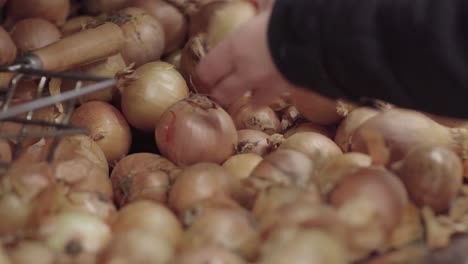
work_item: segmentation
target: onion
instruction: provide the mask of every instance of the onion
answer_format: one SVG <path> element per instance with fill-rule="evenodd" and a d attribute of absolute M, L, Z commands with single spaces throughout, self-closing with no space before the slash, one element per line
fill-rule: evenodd
<path fill-rule="evenodd" d="M 171 53 L 165 57 L 164 61 L 173 65 L 176 70 L 180 70 L 181 58 L 182 50 L 178 50 L 176 51 Z"/>
<path fill-rule="evenodd" d="M 136 153 L 128 156 L 122 159 L 114 168 L 112 172 L 111 177 L 114 193 L 114 199 L 119 208 L 128 203 L 143 199 L 151 200 L 162 203 L 166 202 L 169 189 L 170 180 L 174 179 L 179 170 L 176 166 L 169 161 L 159 155 L 147 153 Z"/>
<path fill-rule="evenodd" d="M 428 206 L 432 208 L 437 213 L 446 212 L 449 208 L 452 201 L 457 195 L 463 181 L 463 168 L 459 157 L 452 151 L 446 147 L 438 146 L 421 146 L 410 151 L 402 161 L 394 165 L 395 172 L 402 180 L 405 185 L 409 195 L 413 202 L 419 207 Z"/>
<path fill-rule="evenodd" d="M 118 10 L 124 7 L 128 1 L 129 0 L 85 0 L 81 1 L 83 6 L 86 11 L 93 14 L 106 13 Z"/>
<path fill-rule="evenodd" d="M 68 19 L 60 28 L 63 35 L 66 36 L 74 34 L 79 32 L 83 30 L 86 26 L 87 25 L 91 23 L 95 23 L 97 20 L 95 17 L 82 15 L 84 16 L 78 16 Z"/>
<path fill-rule="evenodd" d="M 28 18 L 17 21 L 10 33 L 13 40 L 17 48 L 20 55 L 26 54 L 30 52 L 46 46 L 53 43 L 57 41 L 61 38 L 61 33 L 57 26 L 46 20 L 41 18 Z"/>
<path fill-rule="evenodd" d="M 105 264 L 132 263 L 150 263 L 167 264 L 172 263 L 171 260 L 175 254 L 175 248 L 167 241 L 155 234 L 135 229 L 137 230 L 129 230 L 117 233 L 112 240 L 109 245 L 101 254 L 99 263 Z"/>
<path fill-rule="evenodd" d="M 13 96 L 12 102 L 21 102 L 31 100 L 36 97 L 37 91 L 37 86 L 35 82 L 31 80 L 23 80 L 18 83 L 15 92 Z"/>
<path fill-rule="evenodd" d="M 337 183 L 345 176 L 360 168 L 364 167 L 368 167 L 372 165 L 372 160 L 370 156 L 360 153 L 356 153 L 350 152 L 329 161 L 325 163 L 324 167 L 313 177 L 313 180 L 317 185 L 322 195 L 326 195 L 334 189 Z"/>
<path fill-rule="evenodd" d="M 345 103 L 327 98 L 305 89 L 293 89 L 291 92 L 291 99 L 293 104 L 306 119 L 311 122 L 322 125 L 332 125 L 337 123 L 341 120 L 352 110 L 352 106 Z"/>
<path fill-rule="evenodd" d="M 376 159 L 385 159 L 385 157 L 380 157 L 382 151 L 389 151 L 389 161 L 393 163 L 404 158 L 411 148 L 423 145 L 435 145 L 446 146 L 464 158 L 468 152 L 466 148 L 468 140 L 468 129 L 462 128 L 450 128 L 440 125 L 424 115 L 415 111 L 398 109 L 386 110 L 380 114 L 369 119 L 360 126 L 353 135 L 351 142 L 351 150 L 359 152 L 369 153 Z M 378 153 L 375 158 L 373 153 Z"/>
<path fill-rule="evenodd" d="M 188 97 L 189 91 L 186 83 L 183 78 L 171 64 L 160 61 L 145 64 L 138 68 L 134 73 L 136 78 L 127 82 L 123 90 L 121 104 L 124 115 L 132 126 L 143 131 L 154 131 L 158 122 L 165 111 L 175 103 Z"/>
<path fill-rule="evenodd" d="M 73 114 L 70 121 L 73 125 L 85 127 L 90 130 L 90 136 L 100 147 L 104 153 L 108 162 L 112 165 L 129 153 L 131 141 L 131 131 L 125 119 L 117 109 L 111 105 L 103 102 L 93 101 L 84 104 L 77 108 Z"/>
<path fill-rule="evenodd" d="M 80 210 L 84 212 L 95 216 L 109 224 L 113 222 L 117 214 L 116 207 L 108 197 L 104 196 L 100 193 L 94 192 L 73 192 L 66 194 L 66 202 L 61 206 L 61 210 Z"/>
<path fill-rule="evenodd" d="M 208 53 L 210 47 L 207 42 L 205 34 L 199 34 L 192 37 L 188 40 L 181 52 L 180 65 L 180 70 L 182 74 L 192 90 L 197 93 L 206 95 L 211 93 L 210 87 L 203 85 L 201 81 L 197 75 L 197 68 L 198 64 L 203 57 Z"/>
<path fill-rule="evenodd" d="M 237 129 L 239 130 L 244 129 L 251 129 L 261 131 L 266 133 L 270 135 L 277 133 L 281 130 L 281 125 L 279 120 L 275 112 L 271 108 L 267 106 L 263 107 L 257 107 L 251 104 L 249 96 L 243 96 L 229 107 L 228 112 L 233 119 Z"/>
<path fill-rule="evenodd" d="M 163 0 L 131 0 L 128 6 L 131 6 L 143 9 L 149 13 L 160 22 L 164 29 L 165 37 L 165 53 L 171 52 L 176 50 L 182 46 L 186 38 L 187 30 L 187 22 L 185 16 L 174 6 Z"/>
<path fill-rule="evenodd" d="M 191 95 L 190 97 L 171 106 L 162 116 L 157 126 L 155 136 L 158 147 L 162 154 L 177 165 L 182 166 L 186 166 L 200 162 L 210 162 L 221 163 L 228 159 L 235 151 L 235 146 L 237 142 L 237 134 L 234 123 L 228 114 L 217 104 L 213 102 L 206 97 L 198 95 Z"/>
<path fill-rule="evenodd" d="M 78 211 L 65 211 L 58 214 L 46 218 L 42 221 L 38 231 L 39 239 L 55 252 L 61 255 L 68 259 L 79 259 L 89 255 L 93 255 L 101 251 L 111 239 L 111 231 L 110 227 L 97 217 Z"/>
<path fill-rule="evenodd" d="M 120 210 L 116 220 L 112 226 L 112 230 L 117 233 L 133 230 L 139 230 L 144 231 L 149 234 L 152 234 L 168 241 L 169 241 L 172 246 L 177 246 L 182 236 L 182 226 L 173 213 L 168 209 L 162 205 L 148 201 L 138 201 L 127 205 Z"/>
<path fill-rule="evenodd" d="M 240 154 L 232 156 L 228 160 L 223 163 L 223 167 L 233 176 L 238 179 L 243 179 L 248 178 L 257 165 L 262 161 L 262 157 L 256 154 L 250 153 Z"/>
<path fill-rule="evenodd" d="M 8 250 L 9 257 L 13 264 L 28 264 L 32 263 L 41 264 L 53 264 L 55 259 L 53 252 L 47 246 L 42 243 L 38 241 L 31 241 L 25 240 L 14 246 L 14 248 Z M 4 264 L 5 263 L 0 261 L 0 263 Z"/>
<path fill-rule="evenodd" d="M 79 69 L 81 73 L 92 76 L 105 77 L 114 78 L 121 72 L 125 70 L 126 66 L 125 62 L 121 54 L 119 54 L 112 56 L 100 61 L 90 64 L 84 66 Z M 116 95 L 116 91 L 115 87 L 112 87 L 93 93 L 85 95 L 79 98 L 82 104 L 91 101 L 103 101 L 110 102 Z M 86 86 L 94 83 L 93 82 L 87 81 L 83 81 L 81 86 Z M 74 83 L 72 87 L 75 87 Z"/>
<path fill-rule="evenodd" d="M 319 125 L 312 123 L 302 123 L 287 130 L 284 134 L 284 138 L 288 138 L 295 134 L 303 132 L 313 132 L 321 134 L 328 137 L 329 138 L 333 138 L 334 133 L 329 128 Z"/>
<path fill-rule="evenodd" d="M 252 221 L 243 211 L 235 209 L 218 209 L 206 212 L 198 218 L 195 221 L 187 230 L 184 235 L 181 246 L 182 250 L 202 248 L 208 246 L 222 246 L 248 259 L 254 257 L 256 250 L 258 237 Z"/>
<path fill-rule="evenodd" d="M 215 195 L 199 201 L 188 207 L 181 213 L 179 217 L 184 225 L 188 227 L 192 225 L 194 221 L 207 212 L 214 210 L 227 209 L 240 210 L 247 214 L 249 213 L 244 209 L 235 201 L 231 198 L 221 195 Z"/>
<path fill-rule="evenodd" d="M 244 260 L 237 255 L 231 252 L 227 249 L 223 247 L 219 246 L 205 246 L 207 247 L 196 248 L 198 249 L 187 250 L 178 255 L 172 262 L 174 264 L 204 264 L 209 263 L 232 264 L 247 264 Z"/>
<path fill-rule="evenodd" d="M 191 37 L 201 33 L 207 33 L 207 42 L 210 43 L 210 47 L 214 47 L 229 34 L 235 30 L 240 26 L 255 16 L 256 12 L 254 5 L 251 2 L 242 0 L 236 1 L 215 1 L 202 6 L 199 11 L 190 16 L 189 34 Z"/>
<path fill-rule="evenodd" d="M 37 17 L 45 19 L 57 25 L 62 25 L 66 20 L 70 12 L 70 0 L 14 0 L 9 2 L 7 7 L 6 24 L 10 25 L 20 19 Z"/>
<path fill-rule="evenodd" d="M 12 151 L 11 146 L 8 142 L 4 140 L 0 140 L 0 163 L 5 162 L 3 163 L 8 163 L 12 161 Z"/>
<path fill-rule="evenodd" d="M 250 153 L 259 154 L 257 155 L 263 156 L 269 152 L 270 148 L 268 141 L 268 134 L 256 130 L 246 129 L 244 130 L 239 130 L 237 134 L 238 134 L 238 142 L 236 148 L 237 153 L 241 154 Z"/>
<path fill-rule="evenodd" d="M 176 213 L 179 214 L 196 203 L 207 198 L 215 196 L 227 196 L 237 198 L 236 193 L 236 181 L 224 168 L 216 164 L 210 163 L 199 163 L 186 168 L 180 173 L 171 189 L 169 197 L 169 204 Z"/>
<path fill-rule="evenodd" d="M 303 132 L 295 134 L 287 139 L 280 145 L 279 149 L 291 149 L 302 152 L 308 156 L 313 162 L 317 170 L 321 168 L 324 164 L 330 160 L 342 155 L 342 152 L 336 144 L 332 140 L 325 136 L 321 134 L 313 132 Z"/>
<path fill-rule="evenodd" d="M 0 65 L 7 65 L 11 64 L 15 60 L 17 53 L 17 49 L 10 35 L 5 30 L 1 25 L 0 27 Z"/>
<path fill-rule="evenodd" d="M 374 109 L 363 107 L 352 110 L 340 124 L 337 129 L 335 139 L 336 144 L 340 147 L 343 152 L 347 152 L 350 151 L 351 138 L 356 130 L 366 121 L 372 117 L 376 116 L 379 112 Z"/>
<path fill-rule="evenodd" d="M 148 62 L 159 60 L 164 50 L 165 36 L 163 26 L 154 18 L 144 10 L 137 8 L 131 7 L 123 9 L 108 17 L 107 20 L 114 23 L 118 24 L 122 30 L 126 39 L 126 43 L 121 53 L 126 63 L 129 65 L 133 63 L 138 67 Z"/>
<path fill-rule="evenodd" d="M 421 220 L 421 215 L 419 210 L 413 203 L 409 202 L 406 206 L 399 226 L 393 231 L 389 240 L 386 245 L 386 249 L 398 249 L 409 245 L 414 242 L 423 240 L 424 228 Z"/>

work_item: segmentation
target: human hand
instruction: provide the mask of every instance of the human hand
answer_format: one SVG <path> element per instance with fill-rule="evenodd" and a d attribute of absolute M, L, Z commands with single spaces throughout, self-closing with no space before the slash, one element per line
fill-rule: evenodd
<path fill-rule="evenodd" d="M 210 87 L 212 91 L 212 96 L 217 102 L 223 106 L 228 106 L 248 91 L 252 90 L 252 102 L 257 105 L 265 105 L 270 103 L 285 92 L 296 87 L 285 79 L 277 69 L 272 59 L 269 49 L 267 38 L 267 31 L 270 12 L 266 11 L 261 13 L 251 20 L 243 25 L 220 43 L 201 60 L 197 69 L 197 73 L 203 85 Z"/>

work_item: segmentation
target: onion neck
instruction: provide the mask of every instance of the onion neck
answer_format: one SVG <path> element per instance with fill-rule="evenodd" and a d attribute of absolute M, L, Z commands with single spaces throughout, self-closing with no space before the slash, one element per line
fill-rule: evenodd
<path fill-rule="evenodd" d="M 194 107 L 197 108 L 204 109 L 202 110 L 218 109 L 218 106 L 213 102 L 205 96 L 201 96 L 195 94 L 185 100 Z"/>

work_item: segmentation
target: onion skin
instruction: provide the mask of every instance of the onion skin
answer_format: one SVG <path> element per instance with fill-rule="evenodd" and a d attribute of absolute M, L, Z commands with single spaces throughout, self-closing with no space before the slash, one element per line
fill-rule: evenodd
<path fill-rule="evenodd" d="M 82 15 L 84 16 L 79 16 L 68 19 L 60 28 L 61 31 L 64 36 L 73 35 L 71 34 L 77 33 L 81 31 L 85 28 L 87 24 L 94 23 L 98 20 L 95 17 Z"/>
<path fill-rule="evenodd" d="M 452 201 L 457 195 L 463 181 L 463 170 L 460 158 L 452 151 L 446 147 L 440 146 L 422 146 L 411 150 L 405 158 L 401 162 L 394 165 L 396 174 L 400 177 L 405 185 L 409 195 L 413 202 L 419 207 L 428 206 L 432 208 L 437 213 L 442 213 L 448 210 Z"/>
<path fill-rule="evenodd" d="M 321 134 L 328 137 L 328 138 L 332 138 L 334 137 L 334 133 L 328 128 L 324 126 L 313 124 L 315 123 L 302 123 L 287 130 L 284 134 L 284 138 L 288 138 L 293 135 L 297 133 L 306 132 L 313 132 Z"/>
<path fill-rule="evenodd" d="M 149 132 L 153 132 L 158 122 L 165 111 L 174 104 L 188 97 L 189 95 L 189 90 L 185 81 L 173 66 L 165 62 L 158 61 L 145 64 L 138 68 L 134 73 L 135 80 L 129 80 L 123 89 L 121 103 L 123 113 L 132 126 L 142 131 Z"/>
<path fill-rule="evenodd" d="M 121 207 L 128 203 L 142 199 L 146 199 L 164 203 L 166 202 L 169 189 L 170 180 L 174 179 L 180 170 L 172 163 L 159 155 L 148 153 L 136 153 L 123 158 L 114 168 L 112 172 L 111 177 L 114 193 L 114 199 L 116 204 Z"/>
<path fill-rule="evenodd" d="M 164 61 L 173 65 L 176 70 L 180 71 L 180 67 L 181 61 L 182 50 L 177 50 L 167 55 L 164 59 Z"/>
<path fill-rule="evenodd" d="M 210 211 L 217 210 L 223 210 L 227 209 L 234 210 L 240 210 L 247 214 L 249 213 L 243 208 L 235 201 L 231 198 L 227 196 L 219 195 L 215 195 L 199 201 L 186 208 L 183 212 L 179 214 L 179 218 L 182 222 L 185 227 L 188 227 L 192 225 L 194 221 L 204 214 Z"/>
<path fill-rule="evenodd" d="M 149 13 L 160 22 L 164 29 L 165 37 L 165 53 L 169 53 L 178 49 L 182 47 L 186 39 L 187 33 L 187 29 L 188 25 L 187 20 L 183 14 L 175 7 L 167 2 L 163 0 L 131 0 L 128 6 L 131 6 L 143 9 Z"/>
<path fill-rule="evenodd" d="M 173 260 L 172 264 L 202 264 L 211 263 L 234 264 L 247 264 L 244 260 L 237 255 L 224 248 L 220 246 L 207 246 L 205 247 L 189 250 L 184 251 L 180 254 Z"/>
<path fill-rule="evenodd" d="M 130 128 L 124 117 L 122 115 L 116 108 L 109 104 L 97 101 L 93 101 L 84 104 L 77 108 L 73 114 L 70 121 L 73 125 L 85 127 L 90 130 L 90 136 L 101 148 L 105 155 L 108 162 L 112 165 L 119 160 L 128 154 L 132 140 Z"/>
<path fill-rule="evenodd" d="M 115 219 L 117 214 L 117 210 L 111 199 L 97 192 L 71 192 L 66 195 L 66 201 L 60 208 L 61 211 L 74 210 L 80 211 L 96 216 L 107 224 L 111 224 Z"/>
<path fill-rule="evenodd" d="M 250 153 L 240 154 L 232 156 L 228 160 L 223 163 L 223 166 L 231 175 L 240 180 L 248 178 L 257 165 L 262 161 L 262 157 L 258 155 Z"/>
<path fill-rule="evenodd" d="M 162 205 L 148 201 L 138 201 L 127 205 L 120 210 L 116 220 L 112 227 L 113 232 L 118 233 L 133 230 L 140 230 L 150 234 L 152 234 L 167 240 L 173 246 L 177 246 L 180 241 L 183 232 L 181 224 L 173 213 L 168 209 Z"/>
<path fill-rule="evenodd" d="M 57 26 L 46 20 L 41 18 L 26 18 L 18 21 L 14 26 L 10 33 L 13 40 L 18 50 L 19 55 L 23 55 L 40 48 L 44 47 L 57 41 L 61 38 L 61 33 Z"/>
<path fill-rule="evenodd" d="M 340 124 L 337 129 L 335 137 L 335 142 L 340 148 L 343 152 L 349 152 L 351 148 L 351 139 L 354 133 L 364 122 L 373 117 L 377 115 L 379 111 L 369 108 L 363 107 L 352 110 Z"/>
<path fill-rule="evenodd" d="M 196 95 L 191 95 L 190 97 L 173 105 L 162 115 L 155 132 L 155 136 L 158 148 L 162 154 L 177 165 L 182 167 L 191 165 L 200 162 L 212 162 L 220 164 L 234 154 L 237 141 L 237 132 L 234 124 L 231 118 L 221 107 L 204 96 Z"/>
<path fill-rule="evenodd" d="M 14 0 L 9 2 L 7 8 L 7 15 L 6 24 L 12 24 L 18 20 L 26 18 L 39 17 L 48 20 L 53 23 L 57 25 L 62 25 L 66 20 L 69 15 L 70 11 L 70 0 Z"/>
<path fill-rule="evenodd" d="M 33 241 L 23 240 L 17 245 L 13 248 L 8 250 L 9 257 L 13 264 L 28 264 L 32 263 L 41 264 L 53 264 L 55 257 L 54 253 L 44 244 L 38 241 Z M 1 264 L 7 264 L 1 261 L 0 261 Z"/>
<path fill-rule="evenodd" d="M 121 10 L 109 17 L 108 20 L 119 25 L 123 32 L 126 40 L 126 43 L 124 47 L 120 52 L 128 65 L 134 63 L 136 68 L 148 62 L 159 60 L 164 50 L 165 36 L 163 27 L 159 22 L 143 9 L 133 7 L 129 7 Z"/>
<path fill-rule="evenodd" d="M 268 134 L 256 130 L 247 129 L 243 130 L 238 130 L 238 142 L 236 148 L 236 153 L 241 154 L 251 153 L 256 154 L 262 156 L 266 155 L 270 150 L 270 146 L 268 142 Z"/>
<path fill-rule="evenodd" d="M 4 28 L 0 25 L 0 65 L 8 65 L 12 63 L 15 59 L 17 54 L 17 48 L 14 43 L 8 32 L 6 32 Z"/>
<path fill-rule="evenodd" d="M 192 91 L 196 93 L 205 95 L 210 94 L 211 90 L 210 87 L 203 85 L 197 74 L 197 67 L 200 60 L 204 58 L 209 51 L 209 46 L 207 42 L 205 34 L 199 34 L 190 38 L 183 48 L 181 52 L 180 65 L 180 71 L 184 77 Z"/>

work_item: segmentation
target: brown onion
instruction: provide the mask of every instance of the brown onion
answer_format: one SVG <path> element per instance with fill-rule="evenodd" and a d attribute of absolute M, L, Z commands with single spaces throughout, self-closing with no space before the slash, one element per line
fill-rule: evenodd
<path fill-rule="evenodd" d="M 118 10 L 124 7 L 128 1 L 129 0 L 85 0 L 81 1 L 83 6 L 86 11 L 93 14 L 106 13 Z"/>
<path fill-rule="evenodd" d="M 202 58 L 206 56 L 210 48 L 207 42 L 205 34 L 198 34 L 198 35 L 191 37 L 185 45 L 181 52 L 180 65 L 180 71 L 184 77 L 192 91 L 196 93 L 208 95 L 211 91 L 210 87 L 203 85 L 199 78 L 197 74 L 197 68 L 198 64 Z"/>
<path fill-rule="evenodd" d="M 363 167 L 368 167 L 372 165 L 372 160 L 370 156 L 360 153 L 353 153 L 351 152 L 335 158 L 325 163 L 324 167 L 313 177 L 313 180 L 317 185 L 322 195 L 326 195 L 335 188 L 336 184 L 345 176 L 353 171 Z"/>
<path fill-rule="evenodd" d="M 182 50 L 178 50 L 176 51 L 171 53 L 167 55 L 164 59 L 167 63 L 169 63 L 174 66 L 175 69 L 179 71 L 180 70 L 181 58 Z"/>
<path fill-rule="evenodd" d="M 224 168 L 219 165 L 211 163 L 199 163 L 186 168 L 178 175 L 176 180 L 171 189 L 169 197 L 169 204 L 177 214 L 181 214 L 183 211 L 199 201 L 215 196 L 236 196 L 236 181 Z"/>
<path fill-rule="evenodd" d="M 90 130 L 89 136 L 100 146 L 106 157 L 110 165 L 112 165 L 128 154 L 132 138 L 130 128 L 122 114 L 116 108 L 109 104 L 97 101 L 93 101 L 84 104 L 77 108 L 73 114 L 70 121 L 73 125 L 85 127 Z"/>
<path fill-rule="evenodd" d="M 319 125 L 312 123 L 302 123 L 287 130 L 284 134 L 284 138 L 288 138 L 295 134 L 303 132 L 313 132 L 321 134 L 330 138 L 333 138 L 334 133 L 328 128 L 324 126 Z"/>
<path fill-rule="evenodd" d="M 460 158 L 452 151 L 446 147 L 440 146 L 423 146 L 412 149 L 402 161 L 394 165 L 395 172 L 401 179 L 405 185 L 408 192 L 409 196 L 416 205 L 420 207 L 427 206 L 431 207 L 436 213 L 441 213 L 448 210 L 452 201 L 457 195 L 463 181 L 463 170 Z"/>
<path fill-rule="evenodd" d="M 126 43 L 121 53 L 126 63 L 129 65 L 133 63 L 138 67 L 148 62 L 159 60 L 164 50 L 165 36 L 163 27 L 160 22 L 159 22 L 143 9 L 131 7 L 120 10 L 107 18 L 108 21 L 118 24 L 122 30 L 126 39 Z"/>
<path fill-rule="evenodd" d="M 111 231 L 110 227 L 97 217 L 78 211 L 65 211 L 55 215 L 49 216 L 42 221 L 38 231 L 39 238 L 51 249 L 58 254 L 70 259 L 79 259 L 84 256 L 99 253 L 107 244 L 111 238 Z"/>
<path fill-rule="evenodd" d="M 173 246 L 177 246 L 182 236 L 182 228 L 181 224 L 173 213 L 167 208 L 160 204 L 148 201 L 137 201 L 127 205 L 120 210 L 116 220 L 112 226 L 112 230 L 117 233 L 124 232 L 131 230 L 141 230 L 167 240 Z"/>
<path fill-rule="evenodd" d="M 114 78 L 127 67 L 121 54 L 119 54 L 112 56 L 100 61 L 90 64 L 84 66 L 79 69 L 80 72 L 84 74 L 93 76 Z M 101 101 L 110 102 L 116 95 L 116 91 L 115 86 L 111 88 L 107 88 L 103 90 L 80 97 L 80 101 L 82 104 L 91 101 Z M 87 81 L 83 81 L 82 86 L 93 84 L 93 82 Z"/>
<path fill-rule="evenodd" d="M 293 89 L 291 92 L 291 99 L 293 104 L 306 119 L 311 122 L 322 125 L 332 125 L 337 123 L 341 120 L 352 110 L 352 106 L 345 103 L 327 98 L 317 94 L 311 91 L 303 89 Z"/>
<path fill-rule="evenodd" d="M 187 32 L 187 22 L 185 16 L 176 7 L 169 3 L 163 0 L 131 0 L 128 5 L 129 6 L 137 7 L 145 10 L 156 18 L 160 22 L 164 29 L 165 37 L 166 40 L 165 45 L 165 54 L 176 50 L 182 46 L 186 38 Z"/>
<path fill-rule="evenodd" d="M 251 129 L 261 131 L 266 133 L 270 135 L 280 132 L 281 128 L 280 121 L 273 110 L 269 106 L 261 107 L 257 107 L 251 104 L 249 96 L 243 96 L 235 102 L 229 107 L 228 112 L 233 119 L 237 129 L 239 130 L 244 129 Z"/>
<path fill-rule="evenodd" d="M 242 0 L 236 1 L 217 1 L 203 5 L 199 11 L 191 15 L 190 18 L 189 34 L 192 36 L 203 32 L 207 33 L 207 40 L 211 47 L 215 46 L 229 34 L 235 30 L 240 26 L 255 16 L 256 12 L 254 5 L 251 2 Z"/>
<path fill-rule="evenodd" d="M 40 18 L 28 18 L 17 21 L 10 33 L 13 40 L 17 48 L 20 55 L 26 54 L 37 49 L 44 47 L 57 41 L 61 38 L 61 33 L 57 26 L 53 24 L 47 20 Z"/>
<path fill-rule="evenodd" d="M 97 19 L 91 16 L 88 16 L 84 15 L 82 16 L 78 16 L 68 19 L 60 28 L 63 35 L 66 36 L 74 34 L 79 32 L 83 30 L 89 23 L 93 23 L 97 21 Z"/>
<path fill-rule="evenodd" d="M 8 163 L 12 161 L 12 149 L 10 143 L 4 140 L 0 140 L 0 163 Z"/>
<path fill-rule="evenodd" d="M 233 199 L 223 195 L 214 195 L 196 202 L 190 206 L 185 209 L 180 215 L 180 219 L 185 226 L 191 226 L 195 220 L 205 213 L 213 210 L 228 209 L 236 210 L 240 210 L 248 214 L 248 212 L 243 208 L 235 201 Z"/>
<path fill-rule="evenodd" d="M 8 65 L 12 63 L 15 59 L 17 54 L 17 48 L 11 37 L 8 32 L 6 32 L 4 28 L 0 25 L 0 65 Z"/>
<path fill-rule="evenodd" d="M 11 249 L 8 250 L 10 260 L 12 261 L 12 264 L 28 264 L 32 263 L 39 264 L 53 264 L 55 260 L 55 256 L 51 249 L 42 243 L 38 241 L 32 241 L 26 240 L 22 241 Z M 5 264 L 1 260 L 0 263 Z"/>
<path fill-rule="evenodd" d="M 235 155 L 231 157 L 223 163 L 223 167 L 233 176 L 238 179 L 243 179 L 248 178 L 257 165 L 262 161 L 262 157 L 256 154 L 250 153 L 242 154 Z"/>
<path fill-rule="evenodd" d="M 247 264 L 242 258 L 225 248 L 221 246 L 207 246 L 205 247 L 197 248 L 195 249 L 187 250 L 176 256 L 172 263 L 175 264 L 204 264 L 209 263 L 232 264 Z"/>
<path fill-rule="evenodd" d="M 66 200 L 64 204 L 60 207 L 60 210 L 79 210 L 84 212 L 95 216 L 109 224 L 113 222 L 117 214 L 116 208 L 111 199 L 97 192 L 71 192 L 66 195 Z"/>
<path fill-rule="evenodd" d="M 258 237 L 252 221 L 244 212 L 240 210 L 227 208 L 208 211 L 195 220 L 193 224 L 188 228 L 184 235 L 181 246 L 182 250 L 202 248 L 208 246 L 222 246 L 248 259 L 253 257 L 256 252 L 257 242 Z"/>
<path fill-rule="evenodd" d="M 166 203 L 170 182 L 181 171 L 172 163 L 159 155 L 147 153 L 138 153 L 132 154 L 122 159 L 114 168 L 112 172 L 111 177 L 114 193 L 114 200 L 119 207 L 123 206 L 128 203 L 143 199 L 152 200 L 157 202 Z"/>
<path fill-rule="evenodd" d="M 466 144 L 468 141 L 468 129 L 464 128 L 448 128 L 437 123 L 419 112 L 409 110 L 397 109 L 391 109 L 383 112 L 369 119 L 360 126 L 353 135 L 351 142 L 351 150 L 354 151 L 368 153 L 381 153 L 384 147 L 389 153 L 389 162 L 395 162 L 401 160 L 413 148 L 422 145 L 439 145 L 448 147 L 462 157 L 467 154 Z M 376 139 L 369 136 L 376 136 Z"/>
<path fill-rule="evenodd" d="M 123 89 L 121 102 L 122 110 L 129 123 L 134 127 L 143 131 L 153 132 L 162 116 L 165 111 L 174 104 L 188 97 L 189 95 L 189 90 L 184 79 L 174 67 L 168 63 L 158 61 L 148 63 L 141 66 L 134 72 L 134 79 L 127 81 Z"/>
<path fill-rule="evenodd" d="M 343 152 L 346 152 L 350 151 L 351 146 L 351 139 L 355 131 L 366 121 L 372 117 L 376 116 L 379 112 L 377 110 L 365 107 L 360 107 L 352 110 L 340 124 L 337 129 L 335 139 L 336 144 L 340 147 Z"/>
<path fill-rule="evenodd" d="M 269 152 L 270 148 L 268 141 L 268 134 L 256 130 L 247 129 L 243 130 L 240 130 L 237 132 L 238 136 L 238 142 L 236 146 L 236 152 L 240 154 L 251 153 L 257 154 L 263 156 Z"/>
<path fill-rule="evenodd" d="M 235 146 L 237 142 L 237 132 L 234 124 L 231 118 L 221 107 L 204 96 L 198 95 L 191 95 L 190 97 L 171 106 L 162 116 L 157 126 L 155 134 L 157 145 L 162 154 L 177 165 L 182 166 L 186 166 L 200 162 L 210 162 L 221 163 L 228 159 L 235 151 Z"/>
<path fill-rule="evenodd" d="M 329 138 L 321 134 L 313 132 L 302 132 L 293 135 L 287 139 L 280 145 L 279 149 L 291 149 L 302 152 L 308 156 L 314 163 L 316 169 L 320 169 L 324 164 L 330 160 L 342 155 L 342 152 L 336 144 Z"/>
<path fill-rule="evenodd" d="M 53 23 L 57 25 L 62 25 L 66 20 L 70 12 L 70 0 L 14 0 L 9 2 L 7 7 L 6 24 L 11 25 L 18 20 L 26 18 L 39 17 L 48 20 Z"/>
<path fill-rule="evenodd" d="M 175 249 L 170 243 L 170 242 L 159 236 L 153 233 L 149 233 L 142 230 L 135 229 L 133 230 L 124 230 L 115 234 L 112 240 L 106 249 L 101 254 L 99 263 L 105 264 L 132 263 L 138 264 L 149 263 L 167 264 L 172 263 L 171 260 L 175 254 Z"/>

